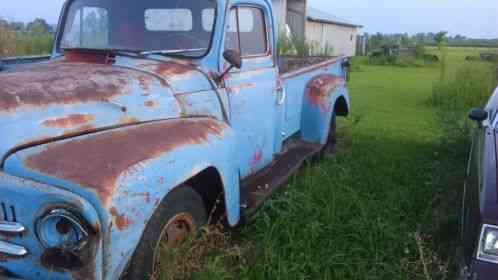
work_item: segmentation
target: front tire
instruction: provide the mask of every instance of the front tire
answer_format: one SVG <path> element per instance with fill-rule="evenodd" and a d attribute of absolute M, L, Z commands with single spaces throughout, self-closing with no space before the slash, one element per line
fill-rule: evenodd
<path fill-rule="evenodd" d="M 133 256 L 126 272 L 121 278 L 125 280 L 146 279 L 150 279 L 154 272 L 156 265 L 159 247 L 162 241 L 167 242 L 168 246 L 174 246 L 183 241 L 191 234 L 206 223 L 207 219 L 207 212 L 201 196 L 191 188 L 187 186 L 182 186 L 173 190 L 163 201 L 156 210 L 148 224 L 143 234 L 140 242 Z"/>

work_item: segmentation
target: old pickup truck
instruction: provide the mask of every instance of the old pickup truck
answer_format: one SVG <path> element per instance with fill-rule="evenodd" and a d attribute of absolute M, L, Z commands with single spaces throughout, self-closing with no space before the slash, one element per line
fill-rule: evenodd
<path fill-rule="evenodd" d="M 31 279 L 148 279 L 156 269 L 158 243 L 174 245 L 213 215 L 219 215 L 232 227 L 246 221 L 308 158 L 322 155 L 334 148 L 336 116 L 348 116 L 349 103 L 346 81 L 348 63 L 346 57 L 280 58 L 277 54 L 277 29 L 270 0 L 142 0 L 67 0 L 63 8 L 50 59 L 43 61 L 6 60 L 0 78 L 0 278 Z"/>

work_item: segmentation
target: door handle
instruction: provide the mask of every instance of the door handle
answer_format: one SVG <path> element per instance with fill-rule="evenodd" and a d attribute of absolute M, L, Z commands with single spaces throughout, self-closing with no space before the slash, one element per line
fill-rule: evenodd
<path fill-rule="evenodd" d="M 280 106 L 283 105 L 286 99 L 286 92 L 284 88 L 283 87 L 279 87 L 278 89 L 277 87 L 277 93 L 278 97 L 277 104 L 278 105 Z"/>

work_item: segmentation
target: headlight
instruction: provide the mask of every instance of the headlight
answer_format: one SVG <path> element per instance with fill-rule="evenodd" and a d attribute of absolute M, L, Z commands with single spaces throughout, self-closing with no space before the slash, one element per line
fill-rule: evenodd
<path fill-rule="evenodd" d="M 51 211 L 45 216 L 40 219 L 37 224 L 37 233 L 40 241 L 45 248 L 57 248 L 74 251 L 79 249 L 87 243 L 88 233 L 79 218 L 68 211 L 63 209 L 56 209 Z"/>
<path fill-rule="evenodd" d="M 479 260 L 498 264 L 498 226 L 484 224 L 482 228 L 481 236 L 480 237 L 477 258 Z"/>

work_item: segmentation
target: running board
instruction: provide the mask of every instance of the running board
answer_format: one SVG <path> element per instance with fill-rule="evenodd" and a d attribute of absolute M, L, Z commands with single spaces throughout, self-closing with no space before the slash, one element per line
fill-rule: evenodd
<path fill-rule="evenodd" d="M 261 208 L 268 199 L 283 186 L 287 183 L 290 177 L 295 174 L 304 163 L 314 155 L 318 153 L 323 146 L 319 145 L 306 143 L 301 143 L 298 145 L 294 145 L 283 154 L 277 156 L 273 164 L 254 175 L 242 181 L 241 188 L 241 214 L 242 222 L 246 223 L 250 221 L 258 209 Z"/>

